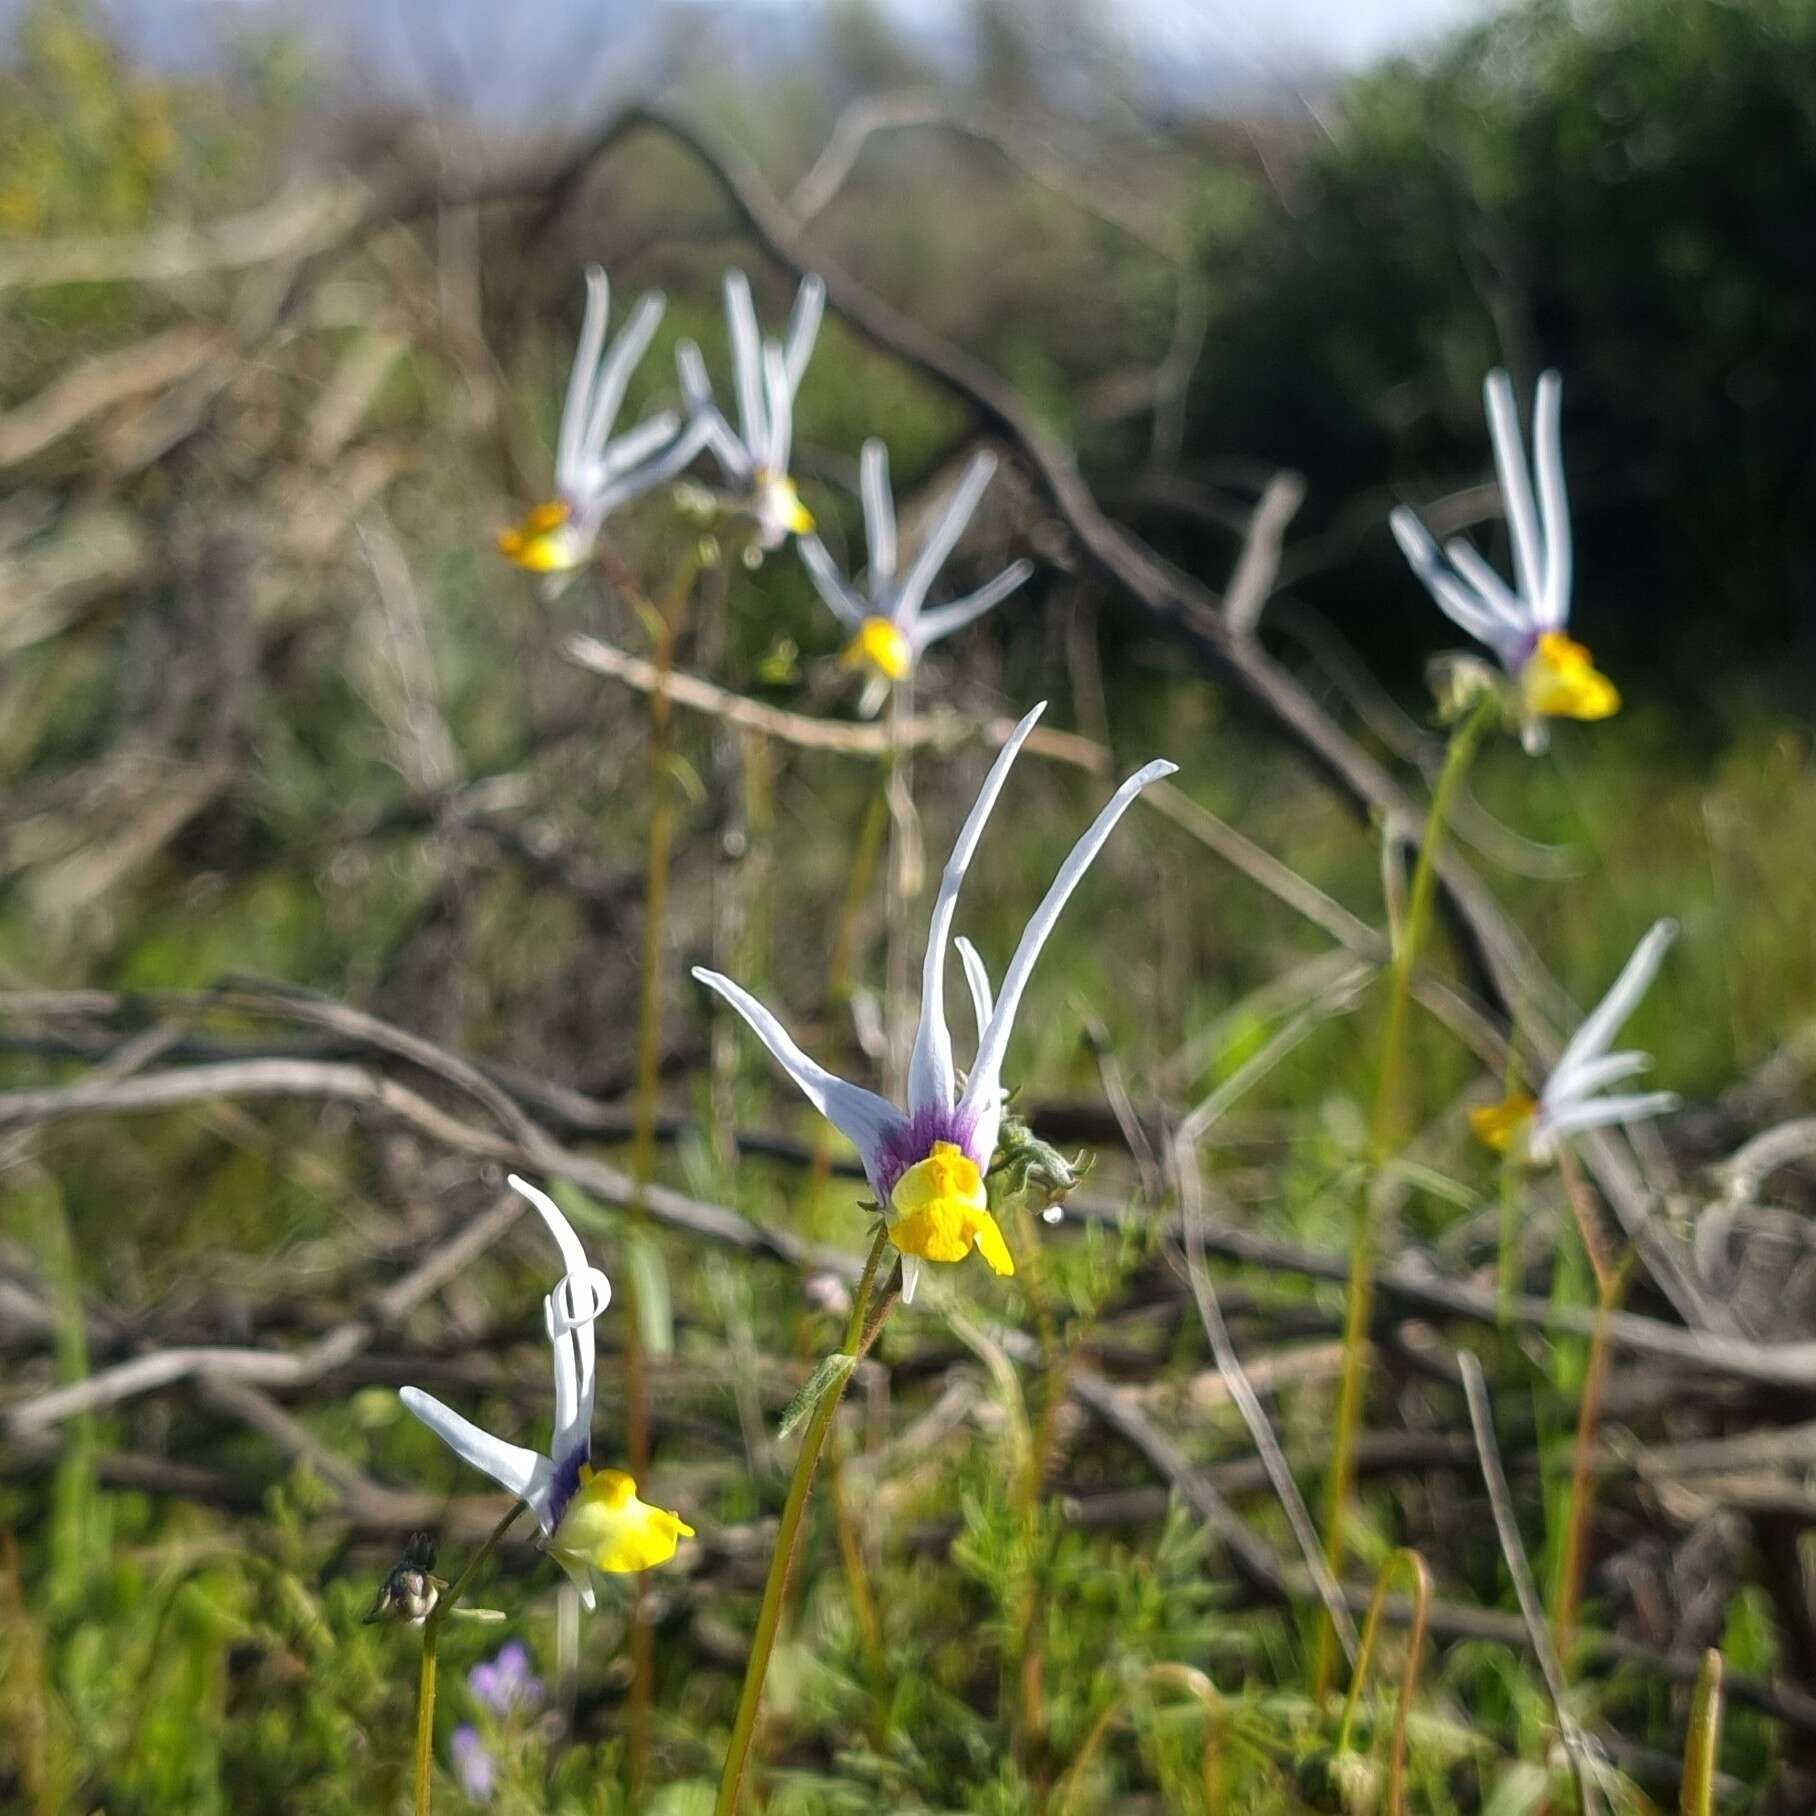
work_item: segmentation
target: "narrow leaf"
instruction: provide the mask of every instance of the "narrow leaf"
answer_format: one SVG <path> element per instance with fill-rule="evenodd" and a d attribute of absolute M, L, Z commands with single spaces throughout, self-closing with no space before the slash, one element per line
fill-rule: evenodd
<path fill-rule="evenodd" d="M 841 1390 L 856 1366 L 856 1358 L 841 1352 L 823 1357 L 808 1380 L 784 1410 L 779 1426 L 779 1436 L 785 1438 L 810 1416 L 827 1395 Z"/>

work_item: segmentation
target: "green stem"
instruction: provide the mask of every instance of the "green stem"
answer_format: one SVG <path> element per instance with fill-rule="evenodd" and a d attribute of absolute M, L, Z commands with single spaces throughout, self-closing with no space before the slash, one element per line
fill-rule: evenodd
<path fill-rule="evenodd" d="M 805 1430 L 792 1474 L 758 1616 L 715 1807 L 715 1816 L 735 1816 L 740 1800 L 764 1688 L 805 1508 L 822 1451 L 849 1376 L 823 1395 Z M 882 1316 L 867 1325 L 870 1304 L 887 1250 L 887 1230 L 879 1227 L 857 1289 L 840 1354 L 859 1358 L 881 1329 Z"/>
<path fill-rule="evenodd" d="M 1618 1264 L 1609 1257 L 1597 1232 L 1583 1182 L 1567 1147 L 1558 1156 L 1560 1176 L 1589 1260 L 1596 1285 L 1597 1305 L 1579 1403 L 1570 1489 L 1556 1580 L 1556 1605 L 1553 1618 L 1554 1642 L 1562 1669 L 1568 1672 L 1570 1643 L 1581 1601 L 1594 1513 L 1596 1478 L 1593 1453 L 1598 1431 L 1609 1363 L 1609 1327 L 1624 1295 L 1634 1257 L 1630 1254 Z"/>
<path fill-rule="evenodd" d="M 1339 1756 L 1349 1749 L 1360 1700 L 1373 1660 L 1389 1585 L 1397 1568 L 1404 1568 L 1412 1578 L 1413 1614 L 1402 1671 L 1391 1743 L 1389 1778 L 1384 1808 L 1387 1816 L 1403 1816 L 1408 1721 L 1420 1674 L 1428 1623 L 1431 1588 L 1430 1572 L 1418 1552 L 1404 1547 L 1392 1553 L 1380 1571 L 1366 1619 L 1334 1750 Z"/>
<path fill-rule="evenodd" d="M 1372 1304 L 1372 1206 L 1376 1177 L 1398 1151 L 1403 1123 L 1403 1066 L 1413 981 L 1435 904 L 1439 856 L 1450 812 L 1482 735 L 1499 709 L 1493 697 L 1486 695 L 1453 732 L 1433 795 L 1419 849 L 1405 922 L 1393 951 L 1389 998 L 1369 1138 L 1369 1163 L 1353 1206 L 1350 1267 L 1334 1445 L 1325 1492 L 1325 1552 L 1332 1576 L 1340 1580 L 1346 1549 L 1344 1523 L 1353 1487 L 1354 1454 L 1366 1386 L 1365 1359 Z M 1327 1615 L 1321 1618 L 1313 1689 L 1320 1701 L 1329 1688 L 1339 1648 Z"/>
<path fill-rule="evenodd" d="M 453 1612 L 479 1567 L 495 1550 L 525 1508 L 523 1502 L 515 1502 L 449 1588 L 438 1599 L 423 1625 L 415 1753 L 415 1816 L 430 1816 L 432 1803 L 434 1714 L 437 1688 L 438 1643 L 442 1622 Z"/>

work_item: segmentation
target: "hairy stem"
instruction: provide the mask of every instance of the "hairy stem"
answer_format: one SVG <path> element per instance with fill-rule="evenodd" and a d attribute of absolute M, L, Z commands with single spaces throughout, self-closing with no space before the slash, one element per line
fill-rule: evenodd
<path fill-rule="evenodd" d="M 756 1625 L 715 1806 L 715 1816 L 735 1816 L 743 1788 L 763 1692 L 803 1518 L 817 1467 L 849 1375 L 825 1392 L 805 1429 L 788 1489 Z M 859 1358 L 876 1338 L 888 1307 L 874 1320 L 869 1319 L 870 1305 L 887 1251 L 887 1230 L 879 1226 L 854 1298 L 840 1354 Z"/>

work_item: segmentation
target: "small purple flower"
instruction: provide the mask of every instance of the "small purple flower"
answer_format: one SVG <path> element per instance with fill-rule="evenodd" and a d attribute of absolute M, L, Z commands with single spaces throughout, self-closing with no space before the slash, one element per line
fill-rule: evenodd
<path fill-rule="evenodd" d="M 462 1724 L 454 1731 L 451 1744 L 456 1774 L 467 1796 L 475 1802 L 489 1802 L 495 1789 L 496 1771 L 495 1765 L 476 1728 L 469 1724 Z"/>
<path fill-rule="evenodd" d="M 505 1717 L 518 1710 L 534 1707 L 541 1702 L 545 1686 L 533 1675 L 528 1648 L 520 1641 L 513 1640 L 504 1645 L 494 1659 L 475 1666 L 469 1674 L 469 1687 L 476 1700 L 495 1715 Z"/>

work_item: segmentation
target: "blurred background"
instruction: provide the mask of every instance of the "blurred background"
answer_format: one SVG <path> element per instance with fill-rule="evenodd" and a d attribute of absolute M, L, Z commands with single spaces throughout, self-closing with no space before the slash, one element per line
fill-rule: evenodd
<path fill-rule="evenodd" d="M 484 1063 L 580 1141 L 622 1144 L 635 1015 L 646 749 L 642 699 L 566 659 L 574 631 L 642 649 L 635 611 L 593 576 L 551 599 L 498 558 L 495 534 L 546 493 L 586 263 L 671 300 L 631 410 L 675 401 L 673 347 L 691 335 L 723 373 L 722 270 L 748 269 L 767 323 L 793 296 L 690 136 L 761 198 L 795 245 L 1015 387 L 1116 521 L 1216 594 L 1250 556 L 1262 644 L 1360 745 L 1415 783 L 1440 761 L 1424 665 L 1456 642 L 1385 529 L 1398 501 L 1507 561 L 1481 414 L 1483 373 L 1560 368 L 1577 553 L 1574 629 L 1627 696 L 1618 720 L 1562 730 L 1544 760 L 1490 750 L 1457 828 L 1472 860 L 1580 1004 L 1594 1000 L 1655 914 L 1679 916 L 1686 936 L 1634 1032 L 1688 1106 L 1665 1136 L 1682 1194 L 1750 1131 L 1808 1111 L 1816 1048 L 1816 0 L 1307 0 L 1259 8 L 1176 0 L 348 0 L 85 4 L 0 4 L 0 1056 L 11 1092 L 74 1083 L 149 1033 L 127 1070 L 261 1051 L 344 1058 L 347 1030 L 271 1035 L 272 992 L 345 1003 Z M 397 1415 L 391 1388 L 411 1377 L 541 1418 L 534 1239 L 520 1235 L 267 1418 L 183 1391 L 10 1429 L 0 1460 L 0 1805 L 43 1811 L 392 1808 L 408 1720 L 408 1649 L 356 1624 L 408 1523 L 373 1482 L 487 1525 L 480 1488 Z M 311 1343 L 496 1197 L 496 1179 L 364 1106 L 224 1100 L 101 1120 L 1 1112 L 0 1334 L 13 1402 L 172 1343 Z M 857 914 L 856 1024 L 824 977 L 869 784 L 862 765 L 738 740 L 688 718 L 664 1047 L 666 1166 L 687 1189 L 822 1240 L 855 1241 L 851 1199 L 803 1205 L 786 1170 L 735 1162 L 714 1128 L 807 1128 L 748 1043 L 709 1021 L 685 965 L 722 961 L 804 1027 L 861 1047 L 880 949 L 874 912 Z M 1038 576 L 931 664 L 922 698 L 988 716 L 1040 699 L 1124 766 L 1164 752 L 1190 795 L 1373 926 L 1383 919 L 1379 846 L 1315 766 L 1081 554 L 1033 475 L 1011 451 L 952 573 L 966 587 L 1028 552 Z M 1327 935 L 1156 821 L 1132 825 L 1057 937 L 1019 1052 L 1055 1140 L 1120 1143 L 1101 1062 L 1111 1051 L 1137 1096 L 1194 1101 L 1235 1074 L 1275 1027 L 1275 983 L 1330 953 Z M 1040 1770 L 1002 1757 L 967 1676 L 994 1520 L 988 1420 L 938 1477 L 899 1488 L 897 1523 L 958 1522 L 965 1595 L 932 1587 L 926 1554 L 889 1554 L 890 1647 L 919 1751 L 852 1763 L 835 1743 L 869 1671 L 829 1543 L 808 1577 L 773 1808 L 1028 1807 Z M 1760 1674 L 1816 1657 L 1797 1461 L 1764 1510 L 1637 1497 L 1603 1535 L 1597 1609 L 1606 1628 L 1657 1648 L 1719 1643 Z M 815 1339 L 790 1280 L 643 1236 L 663 1376 L 662 1485 L 703 1531 L 752 1520 L 775 1499 L 725 1358 L 763 1354 L 758 1433 Z M 1224 1620 L 1199 1541 L 1150 1507 L 1146 1529 L 1077 1542 L 1101 1594 L 1052 1653 L 1054 1758 L 1075 1749 L 1120 1658 L 1191 1654 L 1265 1677 L 1290 1619 Z M 835 549 L 857 539 L 856 449 L 883 434 L 912 526 L 991 424 L 834 311 L 799 399 L 796 476 Z M 1217 1163 L 1227 1215 L 1262 1231 L 1339 1247 L 1373 1036 L 1339 1015 L 1268 1077 Z M 850 716 L 836 627 L 791 559 L 724 576 L 683 643 L 681 665 L 786 710 Z M 750 1557 L 713 1544 L 666 1614 L 660 1758 L 674 1786 L 711 1778 L 741 1655 L 712 1594 L 753 1595 Z M 999 964 L 1098 784 L 1033 767 L 967 914 Z M 1708 1274 L 1749 1339 L 1810 1337 L 1807 1160 L 1784 1181 L 1770 1258 L 1737 1235 Z M 1396 1246 L 1472 1267 L 1495 1178 L 1450 1117 L 1422 1184 L 1397 1208 Z M 621 1670 L 604 1638 L 579 1674 L 577 1735 L 541 1808 L 612 1809 Z M 1812 1743 L 1752 1711 L 1730 1733 L 1735 1807 L 1798 1809 Z M 1536 1722 L 1531 1683 L 1467 1657 L 1440 1686 L 1459 1724 Z M 919 763 L 924 841 L 935 865 L 982 770 L 978 751 Z M 1620 1683 L 1611 1716 L 1658 1756 L 1680 1751 L 1682 1695 Z M 1433 1114 L 1479 1079 L 1475 1059 L 1429 1028 L 1421 1050 Z M 232 985 L 267 996 L 224 1026 L 145 995 Z M 1330 1386 L 1316 1371 L 1278 1400 L 1286 1434 L 1315 1443 Z M 667 571 L 656 518 L 632 515 L 617 548 L 653 592 Z M 1076 1291 L 1101 1310 L 1143 1264 L 1092 1252 Z M 1329 1289 L 1270 1281 L 1320 1333 L 1333 1328 Z M 1226 1404 L 1194 1432 L 1208 1456 L 1247 1454 Z M 1493 1601 L 1502 1590 L 1459 1538 L 1452 1584 Z M 1390 1427 L 1430 1389 L 1413 1366 L 1376 1413 Z M 1055 1471 L 1069 1491 L 1122 1479 L 1101 1455 Z M 1449 1771 L 1424 1808 L 1485 1808 Z M 1168 1336 L 1145 1354 L 1155 1380 L 1182 1362 Z M 1533 1285 L 1584 1301 L 1582 1268 Z M 1120 1795 L 1156 1795 L 1133 1754 Z"/>

